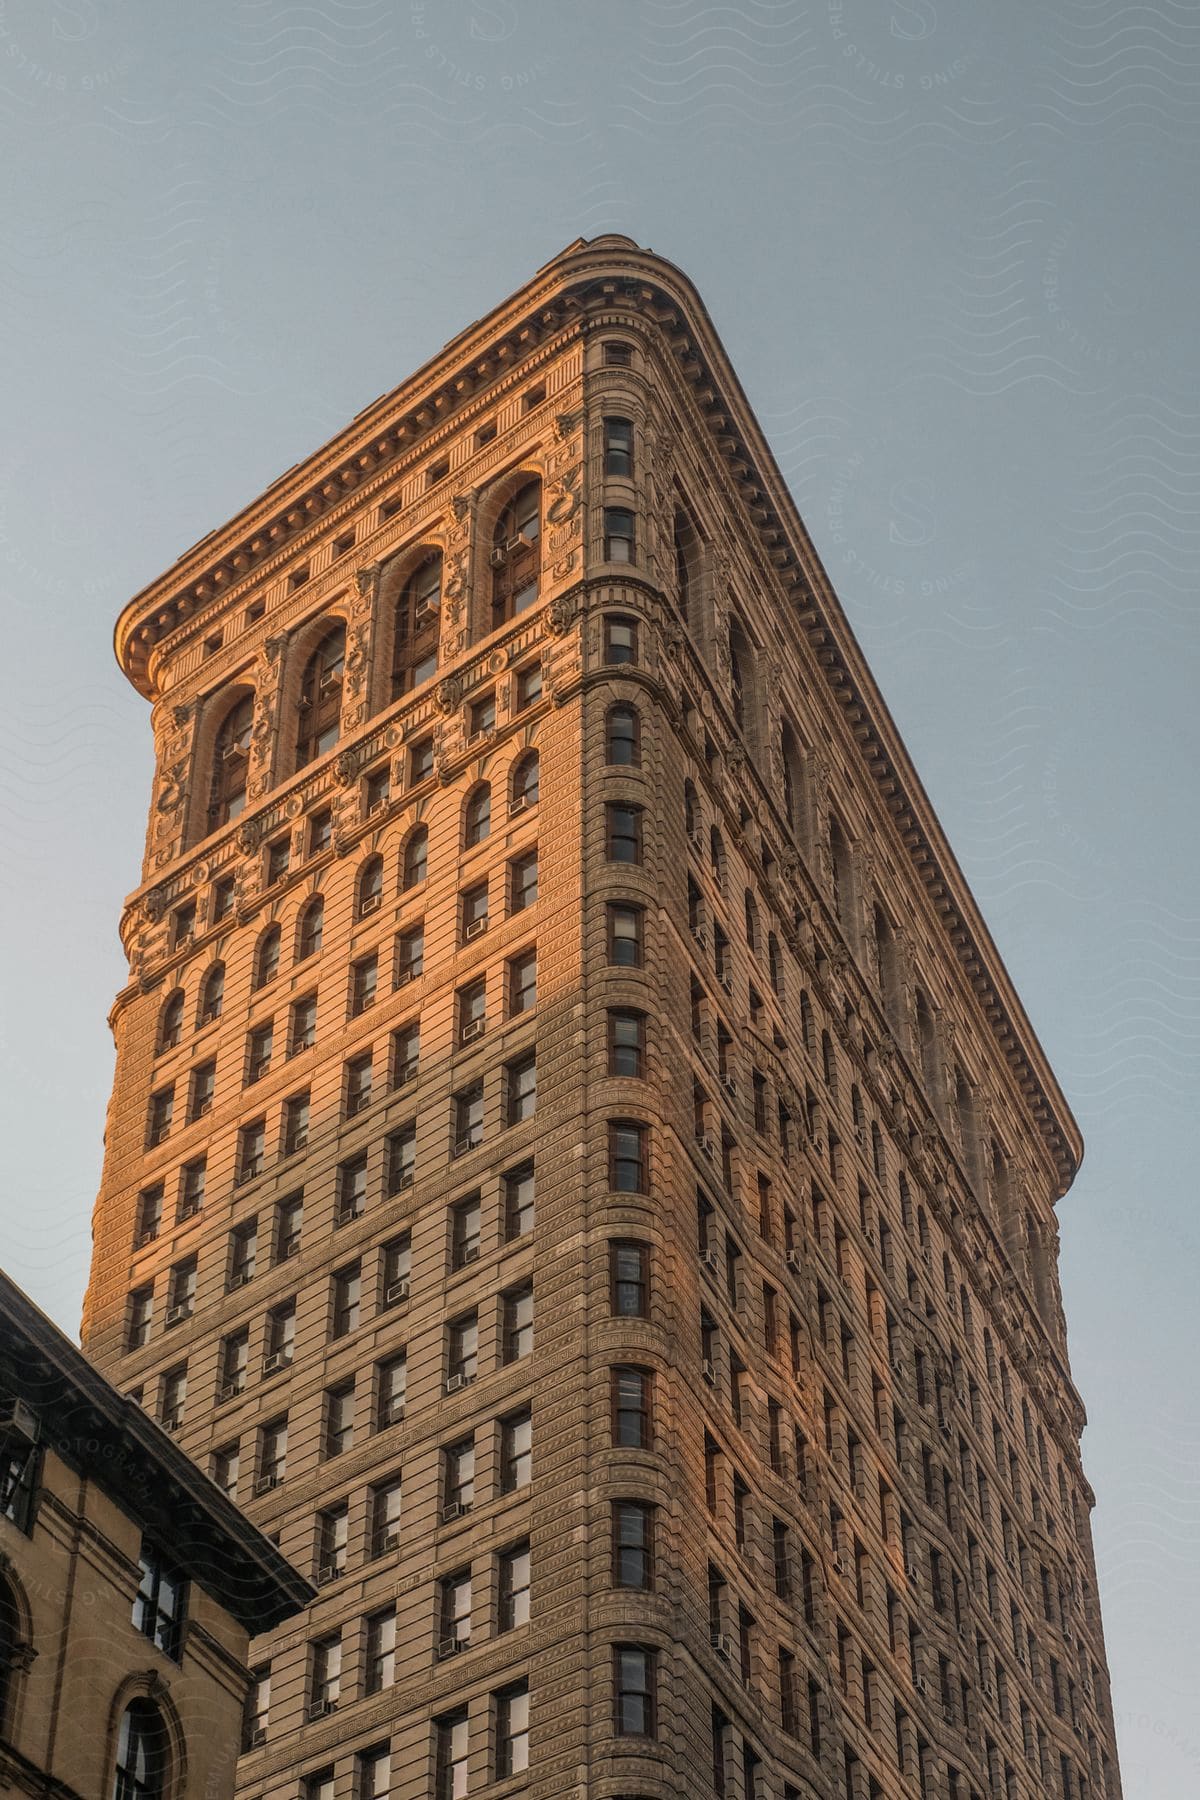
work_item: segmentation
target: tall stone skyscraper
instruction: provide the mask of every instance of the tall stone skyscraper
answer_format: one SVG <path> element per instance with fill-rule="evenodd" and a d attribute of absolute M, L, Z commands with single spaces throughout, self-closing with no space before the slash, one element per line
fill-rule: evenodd
<path fill-rule="evenodd" d="M 1085 1416 L 1068 1373 L 1053 1210 L 1079 1165 L 1080 1136 L 700 300 L 681 272 L 620 236 L 577 242 L 128 604 L 115 633 L 121 667 L 152 706 L 157 760 L 143 878 L 122 919 L 131 975 L 112 1012 L 118 1053 L 84 1343 L 321 1587 L 310 1614 L 261 1637 L 241 1775 L 247 1800 L 424 1800 L 527 1792 L 538 1799 L 1117 1800 L 1119 1785 L 1079 1440 Z"/>

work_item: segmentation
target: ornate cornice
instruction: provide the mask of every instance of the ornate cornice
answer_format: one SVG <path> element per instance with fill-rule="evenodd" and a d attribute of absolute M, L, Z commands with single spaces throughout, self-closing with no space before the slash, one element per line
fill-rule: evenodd
<path fill-rule="evenodd" d="M 1074 1121 L 763 435 L 697 291 L 677 268 L 619 235 L 570 245 L 509 300 L 453 340 L 411 379 L 367 408 L 333 441 L 226 525 L 206 538 L 126 606 L 115 630 L 117 658 L 140 691 L 149 694 L 150 650 L 218 596 L 279 553 L 365 483 L 391 483 L 408 461 L 427 455 L 434 437 L 482 390 L 524 365 L 560 331 L 622 321 L 653 337 L 691 395 L 695 411 L 757 537 L 762 558 L 817 664 L 872 777 L 1058 1172 L 1060 1196 L 1070 1186 L 1082 1156 L 1082 1138 Z"/>

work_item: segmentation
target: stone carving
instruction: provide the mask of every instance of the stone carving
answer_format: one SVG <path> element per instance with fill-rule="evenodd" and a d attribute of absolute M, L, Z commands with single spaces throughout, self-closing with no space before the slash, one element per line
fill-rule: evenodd
<path fill-rule="evenodd" d="M 193 707 L 191 703 L 179 703 L 172 708 L 171 713 L 172 722 L 177 729 L 183 729 L 191 720 L 193 713 Z"/>
<path fill-rule="evenodd" d="M 166 897 L 162 889 L 156 887 L 151 889 L 143 898 L 142 905 L 146 919 L 152 924 L 157 923 L 164 913 L 166 906 Z"/>
<path fill-rule="evenodd" d="M 461 525 L 465 523 L 469 514 L 473 498 L 473 492 L 468 492 L 454 495 L 451 502 L 456 522 Z"/>
<path fill-rule="evenodd" d="M 261 839 L 261 823 L 255 819 L 243 820 L 239 826 L 236 836 L 236 841 L 239 849 L 245 854 L 250 854 L 256 849 Z"/>
<path fill-rule="evenodd" d="M 559 478 L 557 495 L 546 508 L 546 517 L 549 525 L 562 526 L 574 517 L 579 508 L 580 502 L 579 486 L 582 480 L 583 466 L 581 461 L 568 468 Z"/>
<path fill-rule="evenodd" d="M 563 636 L 571 627 L 574 621 L 575 613 L 574 604 L 568 595 L 559 594 L 550 604 L 544 616 L 546 628 L 553 636 Z"/>
<path fill-rule="evenodd" d="M 334 773 L 338 783 L 344 787 L 353 780 L 356 769 L 356 759 L 350 750 L 343 750 L 336 758 L 333 767 Z"/>
<path fill-rule="evenodd" d="M 435 691 L 435 704 L 439 712 L 445 716 L 454 712 L 461 703 L 462 695 L 462 685 L 460 679 L 450 676 L 440 681 Z"/>
<path fill-rule="evenodd" d="M 186 761 L 180 761 L 163 770 L 156 802 L 156 809 L 161 813 L 174 813 L 181 803 L 183 796 L 183 786 L 186 769 Z"/>
<path fill-rule="evenodd" d="M 355 595 L 352 605 L 352 611 L 356 614 L 368 613 L 373 605 L 378 589 L 382 565 L 376 562 L 361 566 L 354 571 Z"/>
<path fill-rule="evenodd" d="M 553 430 L 556 441 L 560 443 L 568 440 L 580 422 L 583 416 L 581 412 L 566 412 L 555 415 Z"/>

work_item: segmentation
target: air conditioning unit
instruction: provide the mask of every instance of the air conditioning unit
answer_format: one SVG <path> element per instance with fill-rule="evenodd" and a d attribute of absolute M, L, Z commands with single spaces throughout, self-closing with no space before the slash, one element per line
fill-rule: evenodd
<path fill-rule="evenodd" d="M 437 617 L 438 609 L 435 605 L 427 601 L 423 601 L 415 608 L 413 618 L 414 625 L 419 626 Z"/>
<path fill-rule="evenodd" d="M 939 1422 L 939 1430 L 941 1434 L 947 1441 L 951 1440 L 953 1434 L 951 1425 L 948 1421 L 944 1420 Z"/>
<path fill-rule="evenodd" d="M 731 1637 L 723 1633 L 714 1633 L 711 1637 L 712 1649 L 725 1661 L 730 1663 L 734 1660 L 735 1647 Z"/>
<path fill-rule="evenodd" d="M 983 1678 L 980 1685 L 982 1695 L 990 1701 L 994 1698 L 994 1691 L 991 1682 L 987 1678 Z"/>
<path fill-rule="evenodd" d="M 441 1638 L 438 1645 L 438 1658 L 442 1660 L 452 1657 L 468 1649 L 470 1643 L 469 1638 L 452 1637 Z"/>
<path fill-rule="evenodd" d="M 415 1183 L 415 1168 L 404 1168 L 399 1174 L 391 1191 L 391 1197 L 412 1187 Z"/>
<path fill-rule="evenodd" d="M 145 1229 L 138 1234 L 135 1244 L 135 1249 L 140 1249 L 157 1240 L 159 1233 L 159 1229 L 156 1225 Z"/>
<path fill-rule="evenodd" d="M 715 1160 L 716 1146 L 711 1136 L 707 1134 L 699 1134 L 696 1140 L 698 1148 L 710 1160 Z"/>
<path fill-rule="evenodd" d="M 834 1570 L 838 1575 L 845 1576 L 848 1574 L 848 1567 L 846 1561 L 840 1553 L 835 1553 L 832 1560 L 832 1565 Z"/>
<path fill-rule="evenodd" d="M 688 844 L 699 854 L 703 854 L 703 834 L 698 830 L 694 830 L 687 833 Z"/>
<path fill-rule="evenodd" d="M 38 1417 L 26 1403 L 15 1397 L 0 1401 L 0 1433 L 9 1438 L 19 1438 L 31 1444 L 38 1442 L 40 1428 Z"/>
<path fill-rule="evenodd" d="M 514 817 L 526 810 L 529 804 L 527 797 L 523 794 L 513 799 L 509 805 L 509 816 Z"/>
<path fill-rule="evenodd" d="M 323 1699 L 313 1702 L 308 1709 L 308 1719 L 313 1722 L 335 1713 L 337 1709 L 337 1702 L 329 1699 Z"/>
<path fill-rule="evenodd" d="M 720 973 L 718 978 L 721 986 L 728 992 L 732 993 L 733 983 L 732 974 L 728 971 L 724 971 Z"/>
<path fill-rule="evenodd" d="M 335 1224 L 340 1226 L 353 1221 L 362 1215 L 362 1207 L 356 1203 L 339 1209 L 335 1219 Z"/>
<path fill-rule="evenodd" d="M 1071 1628 L 1068 1624 L 1064 1623 L 1062 1630 L 1062 1636 L 1064 1643 L 1070 1645 L 1074 1643 L 1074 1634 Z"/>
<path fill-rule="evenodd" d="M 381 1410 L 380 1424 L 384 1427 L 390 1427 L 402 1422 L 405 1416 L 405 1402 L 393 1401 L 387 1403 Z"/>
<path fill-rule="evenodd" d="M 382 894 L 376 893 L 364 894 L 360 899 L 359 908 L 360 918 L 378 909 L 382 903 Z"/>
<path fill-rule="evenodd" d="M 714 1365 L 710 1359 L 704 1359 L 702 1363 L 702 1372 L 703 1378 L 708 1385 L 712 1386 L 716 1386 L 716 1370 Z"/>
<path fill-rule="evenodd" d="M 343 1571 L 337 1563 L 333 1562 L 321 1563 L 318 1569 L 317 1578 L 318 1585 L 322 1585 L 339 1578 Z"/>
<path fill-rule="evenodd" d="M 914 1688 L 917 1693 L 924 1695 L 928 1692 L 927 1682 L 924 1676 L 918 1675 L 915 1679 L 914 1684 Z"/>
<path fill-rule="evenodd" d="M 243 1391 L 243 1386 L 240 1380 L 233 1380 L 226 1383 L 220 1388 L 218 1396 L 219 1401 L 224 1402 L 236 1397 Z"/>
<path fill-rule="evenodd" d="M 507 552 L 504 546 L 496 545 L 491 551 L 489 557 L 489 562 L 491 567 L 496 568 L 502 566 L 506 559 Z"/>
<path fill-rule="evenodd" d="M 906 1574 L 909 1582 L 915 1585 L 919 1585 L 920 1581 L 920 1570 L 918 1565 L 914 1562 L 910 1562 L 906 1564 Z"/>
<path fill-rule="evenodd" d="M 1082 1685 L 1085 1696 L 1090 1700 L 1094 1697 L 1094 1691 L 1091 1681 L 1085 1677 L 1082 1682 Z"/>
<path fill-rule="evenodd" d="M 185 1303 L 181 1303 L 167 1309 L 165 1316 L 165 1324 L 169 1326 L 182 1321 L 189 1317 L 190 1307 Z"/>
<path fill-rule="evenodd" d="M 872 1228 L 867 1228 L 864 1234 L 867 1243 L 873 1248 L 877 1248 L 877 1237 L 875 1232 Z"/>
<path fill-rule="evenodd" d="M 942 1710 L 944 1720 L 947 1725 L 955 1725 L 955 1716 L 952 1706 L 945 1705 Z"/>
<path fill-rule="evenodd" d="M 286 1260 L 299 1252 L 300 1246 L 300 1235 L 292 1235 L 281 1241 L 279 1252 L 279 1260 Z M 304 1148 L 303 1144 L 297 1148 Z"/>
<path fill-rule="evenodd" d="M 406 1277 L 390 1283 L 385 1290 L 385 1304 L 392 1305 L 408 1300 L 410 1293 L 410 1281 Z"/>
<path fill-rule="evenodd" d="M 1018 1560 L 1015 1554 L 1011 1551 L 1005 1551 L 1005 1558 L 1006 1562 L 1011 1569 L 1017 1570 L 1018 1566 Z"/>
<path fill-rule="evenodd" d="M 176 1415 L 164 1416 L 160 1421 L 161 1428 L 169 1434 L 177 1433 L 181 1427 L 182 1419 Z"/>
<path fill-rule="evenodd" d="M 479 1259 L 480 1252 L 478 1243 L 467 1243 L 460 1248 L 456 1266 L 463 1267 Z"/>
<path fill-rule="evenodd" d="M 719 1078 L 722 1086 L 726 1091 L 732 1095 L 736 1095 L 736 1085 L 735 1078 L 730 1073 L 722 1073 Z"/>
<path fill-rule="evenodd" d="M 365 809 L 365 817 L 370 818 L 385 810 L 389 803 L 389 796 L 384 795 L 370 802 Z"/>
<path fill-rule="evenodd" d="M 384 1553 L 399 1550 L 401 1538 L 400 1530 L 392 1530 L 384 1534 L 380 1546 L 380 1554 Z"/>
<path fill-rule="evenodd" d="M 474 1381 L 474 1376 L 466 1374 L 457 1374 L 446 1377 L 445 1386 L 445 1391 L 447 1395 L 458 1392 L 470 1385 Z"/>
<path fill-rule="evenodd" d="M 801 1252 L 798 1249 L 794 1247 L 785 1251 L 785 1262 L 787 1267 L 799 1270 L 802 1266 Z"/>
<path fill-rule="evenodd" d="M 254 1491 L 256 1495 L 262 1495 L 275 1489 L 279 1484 L 280 1478 L 275 1474 L 262 1475 L 256 1482 Z"/>
<path fill-rule="evenodd" d="M 922 1259 L 927 1267 L 932 1267 L 933 1258 L 931 1248 L 927 1245 L 923 1245 L 920 1252 Z"/>
<path fill-rule="evenodd" d="M 1020 1667 L 1023 1669 L 1027 1667 L 1025 1654 L 1022 1649 L 1018 1648 L 1013 1652 Z"/>
<path fill-rule="evenodd" d="M 1073 1730 L 1076 1737 L 1082 1741 L 1083 1737 L 1083 1728 L 1081 1723 L 1077 1721 L 1073 1723 Z"/>
<path fill-rule="evenodd" d="M 719 1258 L 717 1252 L 711 1249 L 702 1249 L 699 1254 L 699 1259 L 702 1267 L 715 1273 L 719 1268 Z"/>
<path fill-rule="evenodd" d="M 265 1744 L 267 1735 L 265 1727 L 256 1727 L 249 1733 L 248 1743 L 248 1747 L 252 1749 L 260 1747 Z"/>
<path fill-rule="evenodd" d="M 487 920 L 485 917 L 476 919 L 466 926 L 464 932 L 464 939 L 469 940 L 481 935 L 487 928 Z"/>
<path fill-rule="evenodd" d="M 899 1378 L 903 1378 L 906 1373 L 905 1365 L 902 1359 L 898 1357 L 892 1359 L 892 1369 L 894 1374 Z"/>
<path fill-rule="evenodd" d="M 473 1040 L 481 1036 L 485 1030 L 486 1021 L 481 1018 L 470 1021 L 461 1028 L 460 1037 L 461 1041 L 465 1043 Z"/>
<path fill-rule="evenodd" d="M 448 1523 L 465 1515 L 470 1509 L 469 1503 L 454 1501 L 442 1506 L 440 1515 L 442 1523 Z"/>
<path fill-rule="evenodd" d="M 455 1156 L 460 1156 L 465 1154 L 472 1150 L 476 1145 L 474 1140 L 470 1137 L 464 1137 L 456 1141 L 454 1152 Z"/>
<path fill-rule="evenodd" d="M 264 1375 L 277 1372 L 290 1366 L 291 1359 L 285 1351 L 280 1351 L 269 1355 L 264 1359 L 263 1368 Z"/>
<path fill-rule="evenodd" d="M 959 1621 L 956 1628 L 959 1638 L 965 1642 L 967 1639 L 967 1630 L 965 1624 Z M 1016 1653 L 1019 1661 L 1021 1660 L 1021 1654 L 1018 1650 Z"/>
<path fill-rule="evenodd" d="M 536 536 L 530 532 L 528 528 L 524 528 L 507 540 L 505 547 L 509 553 L 519 549 L 532 547 L 536 540 Z"/>
<path fill-rule="evenodd" d="M 404 1085 L 415 1078 L 418 1070 L 418 1061 L 413 1059 L 403 1065 L 396 1075 L 395 1082 L 396 1086 Z"/>

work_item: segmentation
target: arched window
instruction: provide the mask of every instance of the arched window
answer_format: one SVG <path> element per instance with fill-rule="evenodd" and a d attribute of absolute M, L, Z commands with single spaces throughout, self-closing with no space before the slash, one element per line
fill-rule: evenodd
<path fill-rule="evenodd" d="M 345 626 L 339 622 L 328 630 L 307 662 L 302 679 L 298 703 L 296 767 L 301 768 L 333 747 L 339 738 L 345 635 Z"/>
<path fill-rule="evenodd" d="M 798 738 L 791 724 L 785 720 L 781 730 L 781 747 L 784 805 L 788 823 L 796 837 L 806 842 L 808 821 L 805 760 Z"/>
<path fill-rule="evenodd" d="M 700 824 L 697 793 L 692 782 L 689 780 L 685 782 L 684 797 L 685 830 L 689 840 L 697 838 Z"/>
<path fill-rule="evenodd" d="M 223 963 L 217 962 L 211 966 L 204 979 L 202 987 L 199 1014 L 199 1024 L 204 1025 L 214 1022 L 220 1018 L 222 1013 L 225 978 L 225 968 Z"/>
<path fill-rule="evenodd" d="M 491 786 L 485 782 L 477 785 L 468 795 L 464 808 L 464 845 L 468 848 L 483 841 L 490 834 L 491 806 Z"/>
<path fill-rule="evenodd" d="M 937 1064 L 937 1046 L 933 1016 L 926 994 L 918 988 L 916 995 L 916 1021 L 918 1044 L 922 1072 L 926 1087 L 935 1104 L 940 1091 Z"/>
<path fill-rule="evenodd" d="M 428 829 L 420 824 L 410 834 L 404 847 L 401 887 L 405 891 L 425 883 L 427 872 L 428 842 Z"/>
<path fill-rule="evenodd" d="M 217 732 L 214 743 L 207 830 L 213 831 L 237 817 L 244 807 L 246 793 L 254 702 L 253 694 L 243 693 L 231 706 Z"/>
<path fill-rule="evenodd" d="M 955 1103 L 964 1158 L 969 1177 L 973 1185 L 978 1186 L 980 1173 L 976 1114 L 974 1092 L 961 1066 L 955 1065 Z"/>
<path fill-rule="evenodd" d="M 757 702 L 755 687 L 755 663 L 754 654 L 744 627 L 737 615 L 731 615 L 728 641 L 730 664 L 731 696 L 734 715 L 738 726 L 748 737 L 753 737 L 756 722 Z"/>
<path fill-rule="evenodd" d="M 181 1039 L 185 1005 L 185 998 L 182 990 L 177 989 L 169 995 L 160 1012 L 157 1047 L 160 1052 L 176 1047 Z"/>
<path fill-rule="evenodd" d="M 675 512 L 673 533 L 677 605 L 685 623 L 692 624 L 691 605 L 698 591 L 699 563 L 699 540 L 691 521 L 681 509 Z"/>
<path fill-rule="evenodd" d="M 530 750 L 519 759 L 513 770 L 510 811 L 519 811 L 537 804 L 539 796 L 539 774 L 540 760 L 537 750 Z"/>
<path fill-rule="evenodd" d="M 834 910 L 844 930 L 850 930 L 853 919 L 853 872 L 849 846 L 839 821 L 831 815 L 829 825 L 829 842 Z"/>
<path fill-rule="evenodd" d="M 715 825 L 710 828 L 710 864 L 713 877 L 719 889 L 724 890 L 725 856 L 722 835 Z"/>
<path fill-rule="evenodd" d="M 830 1035 L 826 1030 L 821 1037 L 821 1047 L 823 1078 L 830 1093 L 836 1097 L 837 1087 L 837 1075 L 836 1060 Z"/>
<path fill-rule="evenodd" d="M 865 1115 L 861 1092 L 856 1082 L 851 1089 L 851 1114 L 856 1140 L 865 1151 L 866 1146 Z"/>
<path fill-rule="evenodd" d="M 609 708 L 606 718 L 606 759 L 608 766 L 640 767 L 640 719 L 636 708 L 626 703 Z"/>
<path fill-rule="evenodd" d="M 783 989 L 782 960 L 778 940 L 773 932 L 768 935 L 768 972 L 772 988 L 777 996 L 782 997 Z"/>
<path fill-rule="evenodd" d="M 119 1726 L 113 1800 L 161 1800 L 166 1790 L 168 1759 L 167 1733 L 160 1713 L 151 1700 L 139 1698 L 130 1702 L 123 1715 Z"/>
<path fill-rule="evenodd" d="M 321 948 L 323 933 L 324 899 L 318 893 L 310 899 L 302 910 L 298 921 L 295 960 L 302 961 L 318 953 Z"/>
<path fill-rule="evenodd" d="M 802 990 L 800 996 L 801 1033 L 804 1046 L 809 1055 L 816 1055 L 816 1041 L 813 1012 L 810 999 L 806 990 Z"/>
<path fill-rule="evenodd" d="M 359 872 L 356 891 L 356 914 L 360 919 L 379 909 L 383 899 L 384 865 L 382 855 L 373 855 L 366 860 Z"/>
<path fill-rule="evenodd" d="M 269 983 L 277 974 L 279 965 L 281 933 L 279 925 L 275 924 L 268 927 L 261 936 L 255 954 L 253 986 L 256 990 Z"/>
<path fill-rule="evenodd" d="M 748 948 L 753 952 L 757 952 L 759 934 L 757 908 L 752 893 L 747 888 L 744 898 L 745 935 Z"/>
<path fill-rule="evenodd" d="M 502 510 L 494 528 L 490 560 L 492 569 L 492 629 L 501 625 L 530 606 L 537 598 L 540 570 L 540 526 L 541 482 L 535 479 L 524 484 Z"/>
<path fill-rule="evenodd" d="M 394 611 L 391 697 L 394 701 L 429 680 L 437 671 L 443 562 L 441 552 L 433 551 L 422 560 L 406 582 L 396 602 Z"/>

